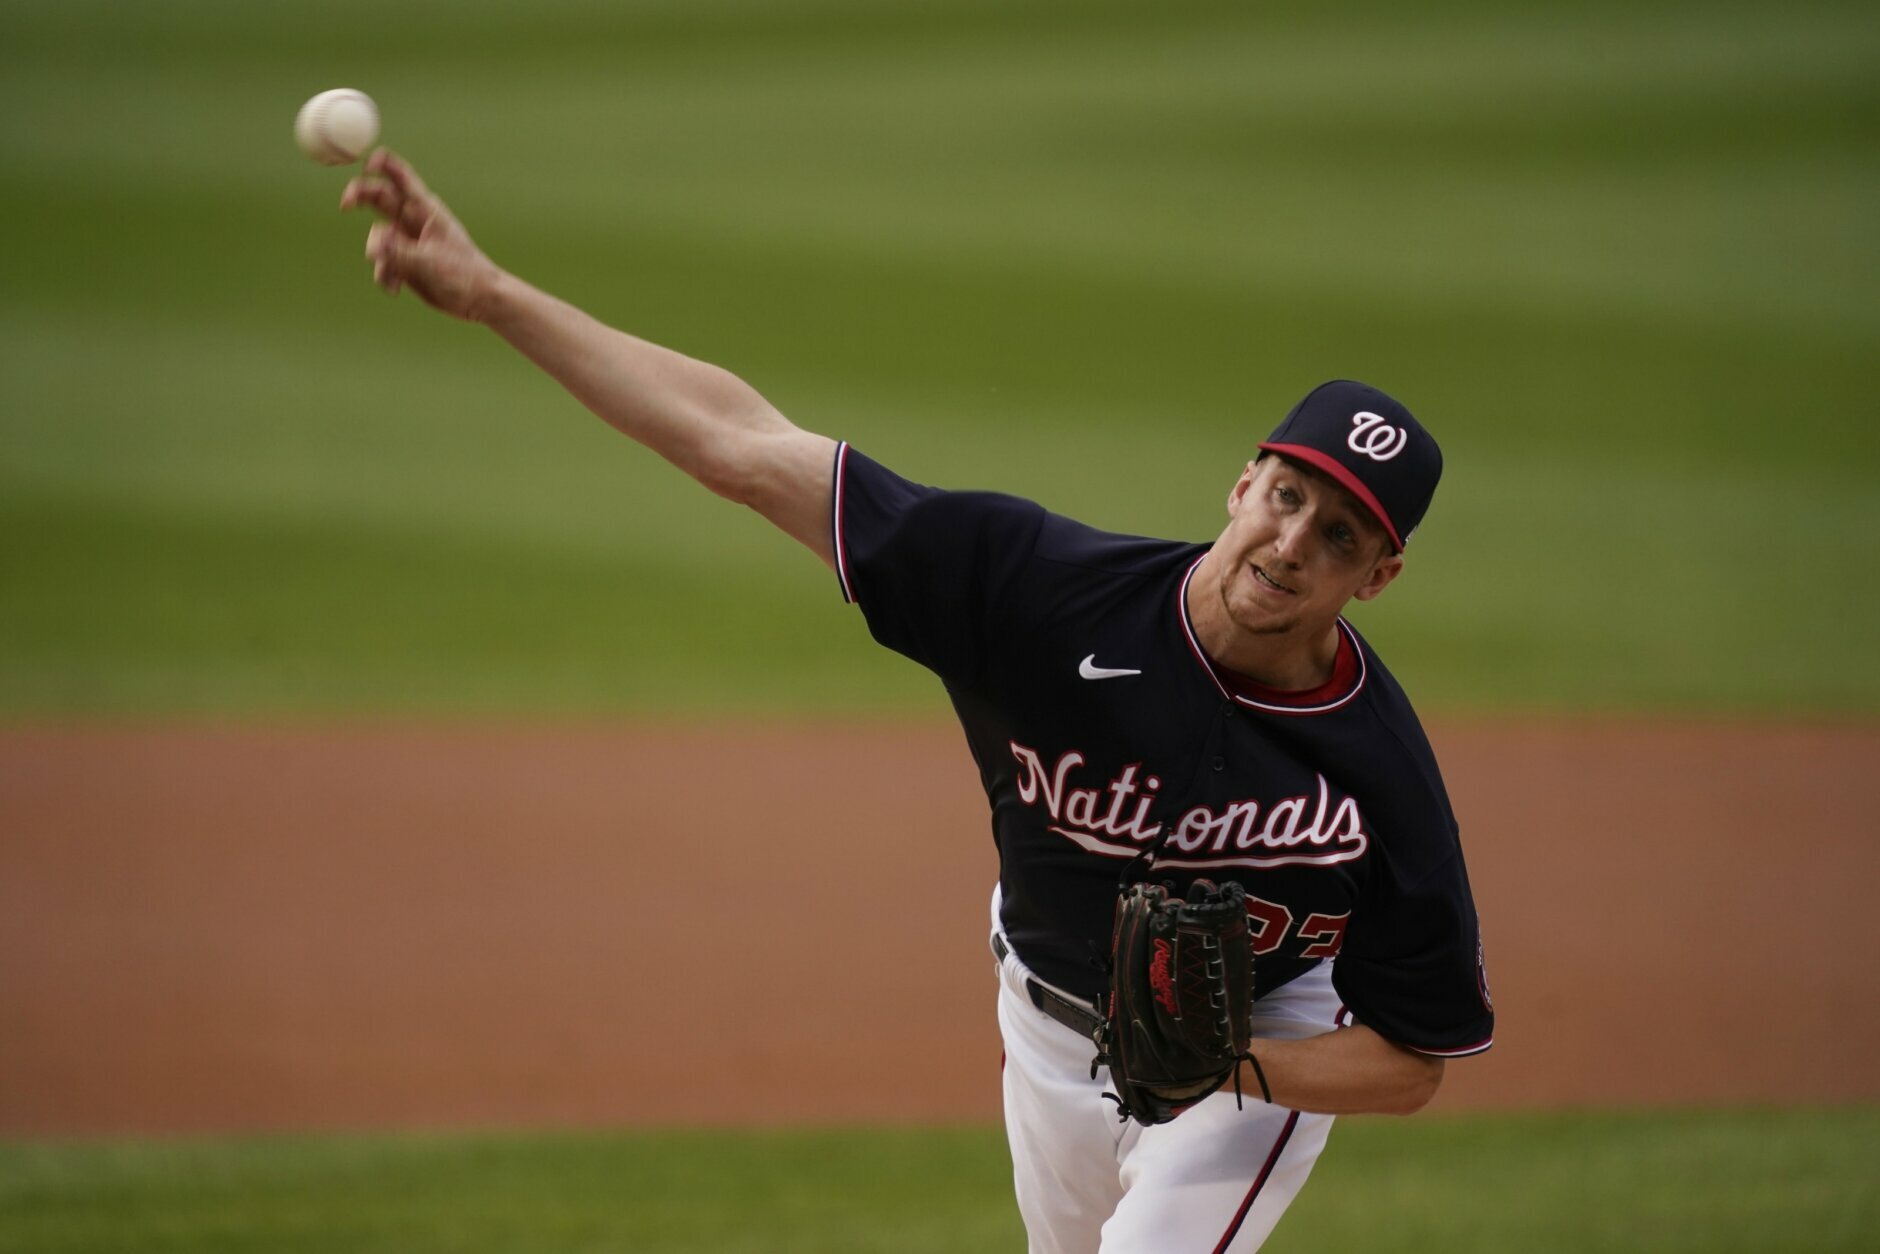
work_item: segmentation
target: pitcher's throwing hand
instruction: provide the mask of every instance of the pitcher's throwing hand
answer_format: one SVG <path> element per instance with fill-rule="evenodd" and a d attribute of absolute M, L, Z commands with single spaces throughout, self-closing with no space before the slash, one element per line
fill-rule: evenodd
<path fill-rule="evenodd" d="M 342 194 L 341 209 L 369 208 L 382 218 L 369 230 L 365 254 L 373 266 L 374 281 L 393 295 L 407 285 L 431 306 L 464 320 L 478 321 L 502 272 L 484 255 L 445 204 L 431 192 L 412 166 L 389 149 L 379 148 L 367 160 L 364 173 L 348 182 Z"/>

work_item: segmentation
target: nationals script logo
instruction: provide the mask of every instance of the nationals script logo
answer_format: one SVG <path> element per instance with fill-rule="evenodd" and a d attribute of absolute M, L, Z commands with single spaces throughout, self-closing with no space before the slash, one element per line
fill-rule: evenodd
<path fill-rule="evenodd" d="M 1161 852 L 1161 860 L 1199 869 L 1334 864 L 1360 858 L 1371 843 L 1355 798 L 1334 795 L 1323 775 L 1317 775 L 1315 792 L 1267 803 L 1251 798 L 1227 803 L 1218 810 L 1202 804 L 1189 808 L 1174 821 Z M 1020 768 L 1016 782 L 1018 797 L 1025 805 L 1042 806 L 1049 820 L 1045 827 L 1093 854 L 1131 859 L 1164 834 L 1165 824 L 1147 820 L 1163 782 L 1157 775 L 1142 775 L 1140 763 L 1130 764 L 1100 787 L 1081 786 L 1072 773 L 1088 759 L 1080 751 L 1066 751 L 1047 769 L 1039 752 L 1014 741 L 1009 746 Z"/>

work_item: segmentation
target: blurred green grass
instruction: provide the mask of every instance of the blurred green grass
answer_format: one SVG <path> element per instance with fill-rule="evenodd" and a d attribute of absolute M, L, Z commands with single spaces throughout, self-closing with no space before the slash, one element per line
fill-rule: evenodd
<path fill-rule="evenodd" d="M 333 212 L 343 175 L 305 162 L 288 136 L 295 107 L 318 88 L 354 84 L 379 98 L 390 141 L 415 158 L 496 258 L 619 325 L 738 370 L 794 417 L 930 482 L 1008 489 L 1114 529 L 1208 538 L 1239 462 L 1299 394 L 1324 377 L 1361 376 L 1402 395 L 1443 437 L 1450 469 L 1405 581 L 1354 615 L 1427 710 L 1683 710 L 1870 717 L 1880 709 L 1880 672 L 1852 647 L 1880 616 L 1880 593 L 1861 573 L 1880 559 L 1880 236 L 1880 14 L 1857 4 L 1514 5 L 981 3 L 336 3 L 309 9 L 215 2 L 30 6 L 4 2 L 0 68 L 0 418 L 0 715 L 937 709 L 939 686 L 876 648 L 815 561 L 603 428 L 484 333 L 374 294 L 359 256 L 364 224 Z"/>
<path fill-rule="evenodd" d="M 712 1131 L 0 1145 L 0 1247 L 63 1254 L 129 1250 L 169 1253 L 424 1250 L 440 1254 L 633 1251 L 713 1254 L 984 1251 L 1022 1244 L 1002 1135 L 995 1129 L 783 1132 Z M 1388 1254 L 1485 1251 L 1637 1254 L 1809 1254 L 1866 1249 L 1880 1212 L 1870 1170 L 1880 1139 L 1880 1111 L 1733 1111 L 1350 1119 L 1340 1122 L 1310 1182 L 1266 1247 L 1269 1251 L 1362 1250 Z"/>

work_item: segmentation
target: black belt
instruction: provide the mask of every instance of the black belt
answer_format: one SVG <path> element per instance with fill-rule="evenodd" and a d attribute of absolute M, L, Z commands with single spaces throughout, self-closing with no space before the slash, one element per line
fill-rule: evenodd
<path fill-rule="evenodd" d="M 1024 983 L 1031 1002 L 1040 1012 L 1092 1041 L 1105 1020 L 1088 1006 L 1061 995 L 1033 978 L 1025 977 Z M 991 936 L 992 950 L 1002 964 L 1011 951 L 1002 934 L 996 931 Z"/>

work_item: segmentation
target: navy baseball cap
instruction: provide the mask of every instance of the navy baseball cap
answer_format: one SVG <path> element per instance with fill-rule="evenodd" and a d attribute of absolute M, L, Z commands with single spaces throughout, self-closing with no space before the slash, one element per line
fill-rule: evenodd
<path fill-rule="evenodd" d="M 1435 441 L 1402 404 L 1378 389 L 1351 380 L 1335 380 L 1318 386 L 1294 407 L 1260 449 L 1296 459 L 1326 474 L 1352 493 L 1382 523 L 1396 551 L 1400 553 L 1427 511 L 1442 470 L 1442 455 Z"/>

